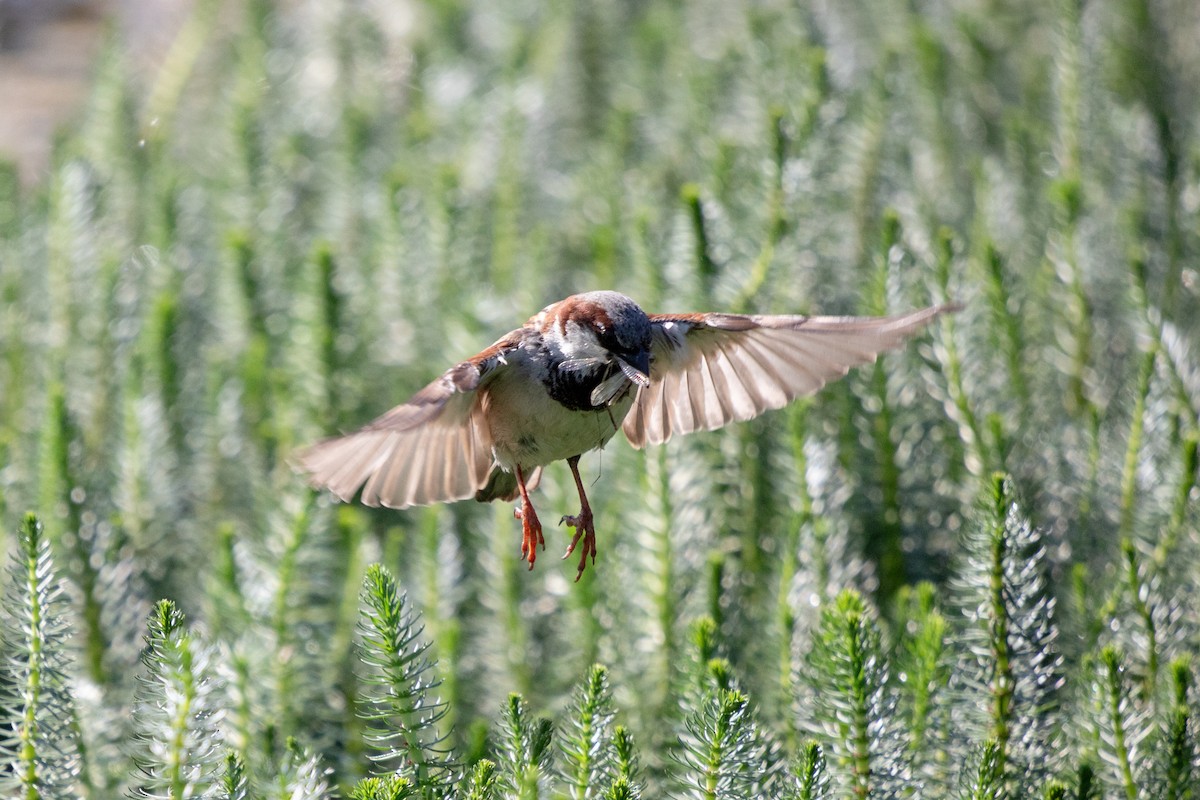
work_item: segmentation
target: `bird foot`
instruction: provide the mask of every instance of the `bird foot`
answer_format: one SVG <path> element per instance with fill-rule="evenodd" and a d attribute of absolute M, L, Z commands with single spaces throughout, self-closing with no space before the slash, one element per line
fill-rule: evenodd
<path fill-rule="evenodd" d="M 589 555 L 594 566 L 597 551 L 592 512 L 585 506 L 577 516 L 563 516 L 559 523 L 575 529 L 575 533 L 562 559 L 566 559 L 572 555 L 581 538 L 583 543 L 580 560 L 578 566 L 576 582 L 580 579 L 587 565 Z"/>
<path fill-rule="evenodd" d="M 539 544 L 544 551 L 545 545 L 541 524 L 532 505 L 528 503 L 523 503 L 514 509 L 514 517 L 522 521 L 522 537 L 521 552 L 523 560 L 527 561 L 531 571 L 536 561 L 536 549 Z"/>

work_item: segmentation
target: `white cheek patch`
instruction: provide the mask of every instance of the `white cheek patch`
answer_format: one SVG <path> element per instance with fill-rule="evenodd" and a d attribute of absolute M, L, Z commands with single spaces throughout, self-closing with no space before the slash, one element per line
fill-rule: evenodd
<path fill-rule="evenodd" d="M 584 360 L 595 359 L 602 363 L 608 363 L 609 355 L 607 351 L 599 342 L 593 330 L 589 327 L 581 325 L 573 321 L 568 321 L 565 328 L 565 333 L 554 342 L 567 360 Z"/>

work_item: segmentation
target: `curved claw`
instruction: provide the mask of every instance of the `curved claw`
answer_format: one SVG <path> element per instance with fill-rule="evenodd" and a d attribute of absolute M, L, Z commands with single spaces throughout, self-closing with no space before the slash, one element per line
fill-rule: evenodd
<path fill-rule="evenodd" d="M 566 551 L 561 558 L 564 560 L 571 556 L 582 537 L 583 544 L 575 581 L 578 582 L 586 568 L 589 555 L 594 566 L 597 549 L 592 516 L 589 509 L 583 509 L 578 516 L 564 516 L 559 523 L 577 529 Z"/>
<path fill-rule="evenodd" d="M 514 509 L 514 517 L 522 521 L 522 537 L 521 550 L 522 560 L 528 561 L 529 569 L 533 569 L 537 556 L 536 548 L 540 545 L 543 551 L 545 550 L 545 543 L 541 524 L 531 504 Z"/>

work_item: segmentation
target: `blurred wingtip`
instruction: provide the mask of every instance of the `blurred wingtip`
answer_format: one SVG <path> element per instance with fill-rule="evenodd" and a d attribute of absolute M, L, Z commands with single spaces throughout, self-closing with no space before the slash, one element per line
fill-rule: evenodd
<path fill-rule="evenodd" d="M 950 301 L 934 307 L 936 315 L 939 315 L 951 313 L 956 313 L 964 309 L 965 304 L 957 300 L 948 300 Z"/>
<path fill-rule="evenodd" d="M 351 502 L 361 486 L 361 480 L 349 492 L 344 488 L 336 486 L 337 481 L 329 474 L 331 466 L 329 462 L 330 450 L 343 441 L 346 437 L 332 436 L 293 451 L 286 461 L 293 471 L 302 477 L 307 485 L 318 492 L 327 492 L 339 501 L 346 503 Z"/>

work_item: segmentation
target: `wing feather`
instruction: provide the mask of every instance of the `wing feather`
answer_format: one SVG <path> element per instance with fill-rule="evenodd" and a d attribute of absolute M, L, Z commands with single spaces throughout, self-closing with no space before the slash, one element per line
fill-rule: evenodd
<path fill-rule="evenodd" d="M 739 409 L 752 408 L 756 403 L 750 391 L 725 350 L 725 345 L 719 341 L 715 343 L 718 350 L 716 358 L 702 359 L 710 371 L 722 376 L 722 381 L 717 386 L 717 391 L 722 395 L 721 400 L 722 416 L 717 424 L 711 430 L 738 419 Z"/>
<path fill-rule="evenodd" d="M 874 361 L 881 352 L 897 347 L 939 315 L 955 309 L 951 306 L 937 306 L 894 317 L 839 317 L 757 316 L 718 314 L 651 315 L 653 358 L 649 386 L 642 388 L 622 427 L 634 447 L 665 442 L 674 435 L 718 428 L 730 422 L 750 419 L 768 410 L 779 408 L 797 398 L 817 391 L 828 382 L 844 376 L 852 367 Z"/>
<path fill-rule="evenodd" d="M 806 368 L 766 346 L 758 345 L 747 349 L 756 358 L 755 364 L 746 368 L 748 381 L 759 389 L 759 401 L 752 407 L 744 410 L 741 420 L 750 419 L 765 411 L 784 407 L 795 398 L 815 390 L 821 384 L 813 385 L 811 374 Z M 738 364 L 739 369 L 744 369 L 743 364 Z"/>
<path fill-rule="evenodd" d="M 760 338 L 747 336 L 737 347 L 727 348 L 726 353 L 735 369 L 748 380 L 744 382 L 753 392 L 753 407 L 744 419 L 748 419 L 764 410 L 782 407 L 789 401 L 785 388 L 787 379 L 786 364 L 781 361 Z"/>
<path fill-rule="evenodd" d="M 380 506 L 384 499 L 394 496 L 398 505 L 403 502 L 402 496 L 395 485 L 400 479 L 399 473 L 407 466 L 411 465 L 411 460 L 406 457 L 419 443 L 425 428 L 417 427 L 403 437 L 398 433 L 390 431 L 383 434 L 387 456 L 373 473 L 367 479 L 362 488 L 362 502 L 369 506 Z"/>
<path fill-rule="evenodd" d="M 672 405 L 672 431 L 677 427 L 688 428 L 695 428 L 700 424 L 694 411 L 693 398 L 697 397 L 703 393 L 699 386 L 692 386 L 692 378 L 699 370 L 688 370 L 676 374 L 675 378 L 677 385 L 671 393 L 674 398 Z"/>
<path fill-rule="evenodd" d="M 708 360 L 704 360 L 698 366 L 697 373 L 700 379 L 700 390 L 694 393 L 693 406 L 697 416 L 703 421 L 703 427 L 717 426 L 722 425 L 725 411 L 722 403 L 723 393 L 719 388 Z"/>
<path fill-rule="evenodd" d="M 389 437 L 381 436 L 366 437 L 353 441 L 346 439 L 332 440 L 311 449 L 305 455 L 305 468 L 315 475 L 322 475 L 322 484 L 344 501 L 350 501 L 363 479 L 356 476 L 372 473 L 385 459 L 392 444 Z"/>
<path fill-rule="evenodd" d="M 387 412 L 358 431 L 318 443 L 297 456 L 300 467 L 308 473 L 311 485 L 331 490 L 340 500 L 350 501 L 359 490 L 364 505 L 403 508 L 471 497 L 487 484 L 493 462 L 491 436 L 480 392 L 523 341 L 521 330 L 515 331 L 472 359 L 458 364 L 404 403 Z"/>
<path fill-rule="evenodd" d="M 849 371 L 844 359 L 829 359 L 826 352 L 803 341 L 789 342 L 765 335 L 759 345 L 759 352 L 773 365 L 777 378 L 784 387 L 784 404 L 797 397 L 817 391 L 832 377 L 840 377 Z M 777 332 L 764 330 L 764 334 Z"/>
<path fill-rule="evenodd" d="M 666 380 L 654 383 L 649 387 L 652 403 L 646 406 L 649 416 L 649 423 L 653 431 L 660 436 L 666 436 L 670 429 L 670 407 L 663 399 L 667 386 Z M 677 381 L 676 377 L 672 375 L 668 380 Z"/>
<path fill-rule="evenodd" d="M 385 500 L 394 499 L 406 505 L 417 505 L 416 499 L 427 496 L 434 497 L 433 493 L 426 494 L 424 487 L 425 480 L 436 465 L 430 463 L 436 461 L 434 449 L 430 442 L 437 423 L 433 422 L 416 429 L 411 437 L 405 437 L 403 455 L 399 448 L 390 465 L 387 482 L 383 484 L 386 492 L 377 498 L 381 503 Z M 446 433 L 454 431 L 454 426 L 448 431 L 440 431 L 437 440 L 445 440 Z"/>

